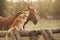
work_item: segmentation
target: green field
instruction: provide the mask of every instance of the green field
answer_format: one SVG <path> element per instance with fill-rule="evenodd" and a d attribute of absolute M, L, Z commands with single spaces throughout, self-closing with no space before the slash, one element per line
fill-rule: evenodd
<path fill-rule="evenodd" d="M 40 21 L 39 19 L 37 25 L 34 25 L 31 21 L 26 25 L 26 29 L 30 30 L 31 29 L 36 29 L 47 28 L 53 28 L 60 27 L 60 20 L 57 19 L 53 20 L 55 19 L 49 20 L 45 19 L 41 19 Z"/>
<path fill-rule="evenodd" d="M 60 27 L 60 20 L 56 19 L 49 20 L 45 19 L 42 19 L 38 20 L 38 21 L 37 25 L 33 25 L 32 21 L 31 23 L 30 21 L 26 26 L 26 30 L 34 30 L 47 28 L 55 28 Z M 54 34 L 54 37 L 57 39 L 55 40 L 60 40 L 60 33 L 56 34 Z M 39 36 L 39 40 L 44 40 L 42 36 Z M 29 39 L 25 37 L 26 39 L 27 40 Z M 24 38 L 22 39 L 24 40 Z"/>
<path fill-rule="evenodd" d="M 44 28 L 42 29 L 47 28 L 53 28 L 60 27 L 60 20 L 57 19 L 53 20 L 55 19 L 49 20 L 45 19 L 42 19 L 38 20 L 38 21 L 37 25 L 34 25 L 30 20 L 28 23 L 25 27 L 26 27 L 26 30 L 34 30 L 37 29 L 35 30 L 40 29 Z M 56 34 L 54 34 L 54 37 L 58 40 L 60 40 L 60 33 Z M 22 37 L 22 40 L 29 40 L 29 37 Z M 39 36 L 38 40 L 44 40 L 42 36 Z M 2 39 L 0 39 L 0 40 L 4 40 Z"/>

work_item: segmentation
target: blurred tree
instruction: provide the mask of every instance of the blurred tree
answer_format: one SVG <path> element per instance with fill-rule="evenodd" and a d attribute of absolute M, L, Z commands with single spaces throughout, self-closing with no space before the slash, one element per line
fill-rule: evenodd
<path fill-rule="evenodd" d="M 55 0 L 57 1 L 51 0 L 38 0 L 34 2 L 30 0 L 24 0 L 26 1 L 22 0 L 18 0 L 18 2 L 12 2 L 12 0 L 11 1 L 1 0 L 3 1 L 0 0 L 0 15 L 8 17 L 6 16 L 8 16 L 12 14 L 14 14 L 22 10 L 28 6 L 26 5 L 29 5 L 33 7 L 34 8 L 36 8 L 38 15 L 43 18 L 47 18 L 48 16 L 52 16 L 57 17 L 59 15 L 60 17 L 60 10 L 59 12 L 60 8 L 60 0 Z M 16 1 L 17 0 L 15 0 L 15 1 Z"/>
<path fill-rule="evenodd" d="M 5 1 L 4 0 L 0 0 L 0 16 L 4 16 L 4 9 L 5 7 L 4 8 L 5 4 L 4 5 Z"/>
<path fill-rule="evenodd" d="M 53 13 L 55 14 L 53 14 L 54 18 L 56 18 L 60 19 L 60 0 L 56 0 L 54 5 L 54 9 Z"/>

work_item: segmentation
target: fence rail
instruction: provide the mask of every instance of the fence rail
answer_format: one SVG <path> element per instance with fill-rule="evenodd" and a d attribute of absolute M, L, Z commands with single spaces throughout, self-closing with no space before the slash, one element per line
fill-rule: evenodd
<path fill-rule="evenodd" d="M 60 28 L 46 28 L 46 29 L 34 30 L 24 30 L 18 31 L 18 30 L 10 32 L 9 37 L 11 37 L 15 40 L 19 40 L 21 36 L 22 37 L 28 37 L 26 36 L 30 37 L 30 40 L 38 40 L 38 35 L 42 35 L 45 40 L 56 40 L 53 36 L 53 34 L 58 33 L 60 33 Z M 7 32 L 8 31 L 0 31 L 0 37 L 5 37 Z M 15 39 L 15 35 L 17 38 L 18 39 Z"/>

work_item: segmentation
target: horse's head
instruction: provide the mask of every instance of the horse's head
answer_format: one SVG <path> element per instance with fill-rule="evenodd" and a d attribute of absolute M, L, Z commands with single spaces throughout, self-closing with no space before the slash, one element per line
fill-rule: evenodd
<path fill-rule="evenodd" d="M 36 13 L 35 9 L 31 8 L 28 6 L 28 10 L 25 10 L 30 12 L 28 18 L 27 17 L 28 22 L 29 20 L 33 22 L 33 24 L 37 24 L 37 20 L 38 21 L 36 17 L 36 16 L 35 12 Z"/>

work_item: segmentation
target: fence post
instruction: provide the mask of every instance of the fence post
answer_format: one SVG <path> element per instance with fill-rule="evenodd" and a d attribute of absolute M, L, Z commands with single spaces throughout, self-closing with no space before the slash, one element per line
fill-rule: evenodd
<path fill-rule="evenodd" d="M 43 30 L 40 30 L 41 34 L 45 40 L 51 40 L 45 30 L 41 29 Z"/>
<path fill-rule="evenodd" d="M 20 31 L 16 30 L 15 32 L 14 30 L 15 35 L 17 39 L 18 40 L 22 40 L 20 33 Z"/>
<path fill-rule="evenodd" d="M 51 40 L 56 40 L 53 35 L 52 31 L 48 29 L 49 30 L 44 30 L 46 31 L 48 35 Z"/>
<path fill-rule="evenodd" d="M 11 40 L 17 40 L 15 35 L 13 30 L 12 32 L 11 30 L 10 34 Z"/>
<path fill-rule="evenodd" d="M 37 36 L 35 31 L 31 31 L 30 33 L 29 40 L 38 40 L 38 34 Z"/>

